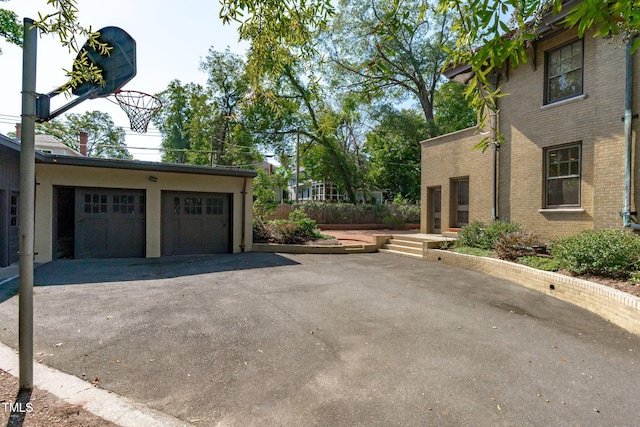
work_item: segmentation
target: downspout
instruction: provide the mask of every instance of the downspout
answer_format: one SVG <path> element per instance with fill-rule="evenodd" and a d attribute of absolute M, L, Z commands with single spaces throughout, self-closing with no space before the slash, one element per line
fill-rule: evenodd
<path fill-rule="evenodd" d="M 640 230 L 640 225 L 631 221 L 631 217 L 632 213 L 630 212 L 632 183 L 632 156 L 633 152 L 632 127 L 632 121 L 634 117 L 632 112 L 633 104 L 633 61 L 632 46 L 636 37 L 631 37 L 628 41 L 626 46 L 625 89 L 625 100 L 624 125 L 625 143 L 624 166 L 624 189 L 623 210 L 622 214 L 624 227 L 633 229 Z"/>
<path fill-rule="evenodd" d="M 244 177 L 243 183 L 242 196 L 242 215 L 241 238 L 241 242 L 240 246 L 241 252 L 245 252 L 246 228 L 246 195 L 247 177 Z"/>
<path fill-rule="evenodd" d="M 493 222 L 499 219 L 498 212 L 498 154 L 499 150 L 498 135 L 498 117 L 499 113 L 498 104 L 498 100 L 496 97 L 495 104 L 495 111 L 490 112 L 491 143 L 492 153 L 492 222 Z M 492 93 L 496 91 L 499 84 L 500 74 L 496 72 L 494 72 L 490 79 Z"/>

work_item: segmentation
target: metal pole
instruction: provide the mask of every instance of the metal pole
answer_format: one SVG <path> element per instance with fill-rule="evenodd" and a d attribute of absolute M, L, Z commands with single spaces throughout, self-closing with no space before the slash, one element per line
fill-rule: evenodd
<path fill-rule="evenodd" d="M 295 203 L 298 204 L 299 198 L 299 177 L 300 152 L 299 154 L 300 148 L 300 139 L 299 128 L 297 131 L 296 156 L 296 175 L 295 196 Z"/>
<path fill-rule="evenodd" d="M 21 132 L 19 206 L 19 353 L 19 384 L 21 390 L 31 390 L 33 386 L 33 302 L 35 203 L 35 150 L 34 146 L 36 109 L 36 96 L 37 29 L 33 25 L 33 20 L 25 17 L 24 22 L 23 57 L 22 111 Z"/>

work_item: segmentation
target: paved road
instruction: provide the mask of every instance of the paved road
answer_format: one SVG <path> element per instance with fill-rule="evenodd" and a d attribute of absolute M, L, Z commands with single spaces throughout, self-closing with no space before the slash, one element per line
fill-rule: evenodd
<path fill-rule="evenodd" d="M 35 355 L 45 363 L 106 388 L 199 426 L 599 426 L 635 426 L 640 418 L 640 339 L 579 308 L 504 281 L 477 273 L 386 254 L 338 255 L 286 255 L 251 253 L 245 254 L 151 260 L 57 261 L 37 269 Z M 0 340 L 17 348 L 17 298 L 10 296 L 9 285 L 0 287 Z"/>

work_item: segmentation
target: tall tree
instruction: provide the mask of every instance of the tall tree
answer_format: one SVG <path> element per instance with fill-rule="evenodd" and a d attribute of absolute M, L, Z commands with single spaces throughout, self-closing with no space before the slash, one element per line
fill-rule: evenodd
<path fill-rule="evenodd" d="M 184 85 L 178 80 L 173 80 L 169 85 L 167 89 L 157 95 L 163 103 L 163 108 L 152 119 L 155 126 L 163 135 L 162 144 L 162 162 L 186 163 L 187 159 L 187 153 L 191 145 L 189 131 L 187 125 L 195 114 L 192 107 L 192 99 L 203 95 L 203 89 L 200 85 L 190 84 Z"/>
<path fill-rule="evenodd" d="M 391 2 L 372 0 L 364 2 L 352 0 L 342 0 L 329 37 L 330 59 L 344 71 L 341 76 L 349 90 L 362 92 L 371 97 L 380 96 L 387 99 L 394 97 L 401 101 L 411 96 L 420 105 L 427 123 L 434 123 L 434 97 L 438 84 L 442 81 L 441 72 L 446 60 L 446 54 L 443 47 L 451 43 L 447 14 L 435 14 L 427 0 L 395 0 Z M 429 136 L 436 136 L 434 128 L 429 130 Z"/>
<path fill-rule="evenodd" d="M 412 201 L 420 200 L 420 146 L 419 141 L 423 140 L 429 131 L 429 127 L 423 116 L 415 110 L 396 110 L 386 105 L 378 113 L 379 123 L 366 137 L 365 150 L 369 159 L 369 169 L 367 178 L 378 188 L 383 189 L 385 200 L 392 200 L 399 195 L 403 198 Z"/>
<path fill-rule="evenodd" d="M 93 111 L 82 114 L 68 114 L 65 120 L 55 119 L 49 122 L 37 124 L 37 134 L 47 134 L 54 137 L 74 150 L 79 151 L 79 134 L 82 130 L 88 134 L 87 155 L 89 157 L 120 159 L 133 159 L 125 144 L 125 131 L 121 128 L 116 126 L 109 114 L 98 111 Z"/>
<path fill-rule="evenodd" d="M 466 87 L 459 83 L 451 81 L 441 85 L 436 92 L 434 98 L 434 106 L 435 112 L 434 117 L 436 129 L 438 134 L 444 134 L 453 132 L 477 125 L 478 119 L 477 113 L 471 106 L 469 100 L 465 95 Z"/>

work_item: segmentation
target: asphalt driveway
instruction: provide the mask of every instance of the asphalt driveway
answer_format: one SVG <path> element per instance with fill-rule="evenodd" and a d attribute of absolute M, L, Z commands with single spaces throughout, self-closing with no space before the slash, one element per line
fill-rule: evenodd
<path fill-rule="evenodd" d="M 261 253 L 169 258 L 156 260 L 58 261 L 42 266 L 36 271 L 35 306 L 35 355 L 44 363 L 199 426 L 458 426 L 637 425 L 640 414 L 636 398 L 640 395 L 640 339 L 579 308 L 510 283 L 477 273 L 386 254 L 330 255 L 284 255 Z M 11 292 L 12 283 L 0 287 L 0 340 L 17 349 L 18 300 Z"/>

